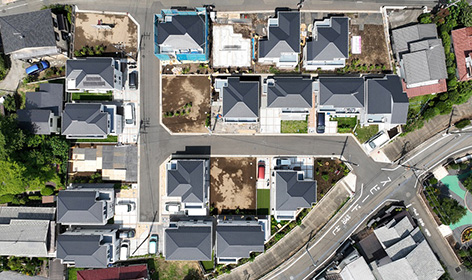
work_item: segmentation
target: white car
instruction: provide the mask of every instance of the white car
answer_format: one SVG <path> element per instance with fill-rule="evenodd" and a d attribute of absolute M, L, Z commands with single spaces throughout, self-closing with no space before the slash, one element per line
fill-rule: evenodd
<path fill-rule="evenodd" d="M 130 202 L 128 203 L 120 203 L 115 205 L 115 214 L 123 213 L 127 213 L 132 211 L 136 209 L 136 207 L 135 203 Z"/>
<path fill-rule="evenodd" d="M 120 261 L 124 261 L 128 259 L 129 253 L 129 241 L 127 240 L 123 240 L 125 241 L 122 241 L 120 249 Z"/>
<path fill-rule="evenodd" d="M 149 254 L 156 254 L 158 250 L 158 235 L 156 234 L 154 234 L 150 236 L 149 245 Z"/>
<path fill-rule="evenodd" d="M 127 126 L 132 126 L 136 124 L 135 109 L 135 104 L 133 103 L 127 103 L 124 108 L 124 112 L 125 124 Z"/>
<path fill-rule="evenodd" d="M 377 134 L 370 139 L 364 144 L 368 152 L 370 152 L 379 147 L 380 147 L 389 141 L 390 139 L 388 135 L 388 134 L 383 131 L 381 131 L 381 132 Z"/>

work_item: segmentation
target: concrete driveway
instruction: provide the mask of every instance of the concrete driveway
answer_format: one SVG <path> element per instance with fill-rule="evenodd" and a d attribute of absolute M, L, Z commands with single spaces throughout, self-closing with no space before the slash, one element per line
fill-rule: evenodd
<path fill-rule="evenodd" d="M 21 61 L 17 60 L 12 60 L 11 68 L 10 69 L 7 75 L 4 80 L 0 81 L 0 91 L 4 91 L 10 93 L 14 93 L 16 90 L 20 81 L 22 81 L 25 76 L 26 76 L 25 69 L 27 66 L 27 64 Z"/>

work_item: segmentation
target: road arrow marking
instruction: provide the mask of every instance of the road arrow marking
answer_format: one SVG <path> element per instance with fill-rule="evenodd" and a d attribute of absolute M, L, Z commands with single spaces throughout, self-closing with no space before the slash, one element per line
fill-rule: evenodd
<path fill-rule="evenodd" d="M 384 187 L 387 183 L 391 182 L 390 176 L 389 178 L 388 176 L 388 180 L 384 181 L 381 181 L 381 182 L 383 185 Z"/>

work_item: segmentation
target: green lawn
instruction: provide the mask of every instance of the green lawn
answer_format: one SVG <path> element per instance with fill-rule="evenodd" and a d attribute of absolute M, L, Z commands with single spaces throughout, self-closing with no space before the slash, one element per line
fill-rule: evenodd
<path fill-rule="evenodd" d="M 349 117 L 334 117 L 336 118 L 331 118 L 331 121 L 337 121 L 338 123 L 337 128 L 338 126 L 338 133 L 351 133 L 356 125 L 357 123 L 357 117 L 347 118 Z"/>
<path fill-rule="evenodd" d="M 370 139 L 373 136 L 379 131 L 378 125 L 370 125 L 362 128 L 359 126 L 358 125 L 354 133 L 354 134 L 361 143 L 363 143 Z"/>
<path fill-rule="evenodd" d="M 257 214 L 260 215 L 268 215 L 270 211 L 269 212 L 270 206 L 270 190 L 268 189 L 257 189 Z"/>
<path fill-rule="evenodd" d="M 205 271 L 212 271 L 214 268 L 214 252 L 212 252 L 212 260 L 210 261 L 201 261 L 202 266 L 204 267 Z"/>
<path fill-rule="evenodd" d="M 115 143 L 118 142 L 118 136 L 116 136 L 108 135 L 108 137 L 104 139 L 77 139 L 74 141 L 79 142 L 111 142 Z"/>
<path fill-rule="evenodd" d="M 68 276 L 67 279 L 70 280 L 77 280 L 77 272 L 85 269 L 82 268 L 70 267 L 68 268 L 67 269 Z"/>
<path fill-rule="evenodd" d="M 414 114 L 414 115 L 418 114 L 421 109 L 426 103 L 427 102 L 435 96 L 429 95 L 422 95 L 424 96 L 420 96 L 414 97 L 409 99 L 409 108 L 410 114 Z"/>
<path fill-rule="evenodd" d="M 72 100 L 94 100 L 109 101 L 113 100 L 113 95 L 111 92 L 103 93 L 97 93 L 79 92 L 75 92 L 73 93 L 72 94 Z"/>
<path fill-rule="evenodd" d="M 306 120 L 304 121 L 282 120 L 281 123 L 281 133 L 307 133 L 308 131 L 308 125 Z"/>

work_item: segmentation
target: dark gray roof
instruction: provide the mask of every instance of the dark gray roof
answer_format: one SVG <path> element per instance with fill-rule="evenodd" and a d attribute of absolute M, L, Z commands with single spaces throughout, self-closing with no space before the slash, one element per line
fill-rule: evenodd
<path fill-rule="evenodd" d="M 317 38 L 314 38 L 306 43 L 307 51 L 307 55 L 306 60 L 332 60 L 338 58 L 348 58 L 349 44 L 349 18 L 345 17 L 330 17 L 331 26 L 316 26 L 317 32 Z"/>
<path fill-rule="evenodd" d="M 392 114 L 391 123 L 406 123 L 409 103 L 409 100 L 407 96 L 403 91 L 401 80 L 397 75 L 388 75 L 382 79 L 371 79 L 367 80 L 368 99 L 367 110 L 367 114 Z"/>
<path fill-rule="evenodd" d="M 204 261 L 212 259 L 212 229 L 211 225 L 203 226 L 181 226 L 177 228 L 167 228 L 165 231 L 165 256 L 167 260 L 193 260 Z"/>
<path fill-rule="evenodd" d="M 35 92 L 26 92 L 26 101 L 25 103 L 26 109 L 47 109 L 52 111 L 55 116 L 59 116 L 62 111 L 63 106 L 64 86 L 61 84 L 46 83 L 42 83 L 40 86 L 39 91 Z"/>
<path fill-rule="evenodd" d="M 204 171 L 205 167 L 204 160 L 178 160 L 176 170 L 168 170 L 167 175 L 167 195 L 171 197 L 181 197 L 183 203 L 203 203 L 204 196 L 206 192 L 205 179 Z"/>
<path fill-rule="evenodd" d="M 276 171 L 276 211 L 286 210 L 287 211 L 295 211 L 299 208 L 306 208 L 311 207 L 312 203 L 316 203 L 316 188 L 317 186 L 316 181 L 298 181 L 298 175 L 296 171 Z"/>
<path fill-rule="evenodd" d="M 320 105 L 331 105 L 335 107 L 342 108 L 360 108 L 364 107 L 364 79 L 360 78 L 343 78 L 339 77 L 331 78 L 325 77 L 319 79 L 320 89 Z"/>
<path fill-rule="evenodd" d="M 182 49 L 186 47 L 191 47 L 195 44 L 203 48 L 205 43 L 205 17 L 202 15 L 172 15 L 172 21 L 168 22 L 159 22 L 157 25 L 157 34 L 158 32 L 157 41 L 158 44 L 168 44 L 177 49 Z M 169 37 L 172 36 L 183 36 L 188 35 L 187 39 L 181 38 L 181 40 L 170 42 Z M 180 43 L 179 45 L 175 45 L 176 43 Z"/>
<path fill-rule="evenodd" d="M 31 220 L 51 220 L 49 221 L 55 220 L 55 216 L 56 208 L 48 207 L 30 207 L 2 206 L 0 209 L 0 224 L 8 224 L 12 219 Z"/>
<path fill-rule="evenodd" d="M 107 89 L 114 90 L 114 83 L 115 75 L 113 62 L 113 58 L 95 58 L 75 59 L 69 59 L 66 63 L 66 80 L 75 79 L 76 88 L 79 89 L 84 88 Z"/>
<path fill-rule="evenodd" d="M 104 220 L 103 210 L 105 202 L 96 200 L 97 194 L 96 190 L 86 191 L 66 191 L 60 191 L 57 200 L 57 222 L 67 224 L 104 224 L 108 221 Z"/>
<path fill-rule="evenodd" d="M 51 220 L 34 220 L 12 219 L 9 224 L 0 224 L 0 255 L 28 256 L 29 257 L 48 257 L 48 247 L 47 249 Z"/>
<path fill-rule="evenodd" d="M 313 80 L 308 77 L 296 76 L 298 77 L 274 77 L 275 83 L 272 85 L 268 84 L 268 96 L 267 107 L 272 108 L 311 108 L 313 100 Z"/>
<path fill-rule="evenodd" d="M 277 16 L 278 20 L 278 26 L 274 26 L 268 27 L 268 34 L 267 38 L 261 39 L 259 41 L 259 57 L 279 57 L 282 52 L 291 52 L 300 53 L 300 13 L 297 11 L 284 11 L 282 12 L 278 12 Z"/>
<path fill-rule="evenodd" d="M 405 54 L 403 56 L 403 63 L 405 75 L 405 80 L 408 85 L 418 83 L 434 80 L 446 79 L 447 77 L 444 48 L 441 39 L 436 39 L 432 40 L 426 40 L 409 45 L 414 52 Z"/>
<path fill-rule="evenodd" d="M 137 156 L 138 152 L 137 150 L 137 146 L 113 146 L 107 145 L 102 147 L 102 169 L 126 169 L 126 182 L 137 182 Z"/>
<path fill-rule="evenodd" d="M 4 51 L 7 55 L 12 52 L 26 48 L 47 47 L 55 47 L 56 43 L 53 25 L 51 10 L 49 9 L 0 17 L 0 30 Z"/>
<path fill-rule="evenodd" d="M 433 39 L 438 38 L 436 26 L 435 24 L 418 24 L 410 26 L 403 27 L 392 30 L 392 46 L 394 53 L 399 54 L 409 51 L 409 47 L 410 43 L 416 42 L 425 39 Z"/>
<path fill-rule="evenodd" d="M 216 228 L 216 236 L 217 240 L 216 256 L 219 258 L 248 258 L 251 252 L 264 252 L 264 233 L 262 230 L 261 225 L 257 224 L 255 225 L 218 225 Z"/>
<path fill-rule="evenodd" d="M 21 128 L 29 130 L 35 134 L 44 134 L 48 135 L 51 134 L 51 131 L 49 123 L 51 112 L 50 110 L 36 109 L 22 109 L 17 111 L 17 119 Z"/>
<path fill-rule="evenodd" d="M 223 88 L 223 117 L 230 118 L 255 118 L 259 117 L 259 81 L 240 81 L 240 77 L 231 77 L 227 79 L 228 85 Z"/>
<path fill-rule="evenodd" d="M 74 261 L 76 267 L 91 268 L 102 268 L 107 267 L 108 263 L 107 252 L 108 245 L 100 245 L 101 235 L 72 235 L 62 234 L 57 237 L 57 258 L 67 261 Z"/>
<path fill-rule="evenodd" d="M 88 136 L 86 135 L 106 136 L 108 131 L 108 113 L 101 111 L 102 104 L 92 103 L 69 103 L 65 105 L 62 117 L 62 135 L 81 135 Z"/>

